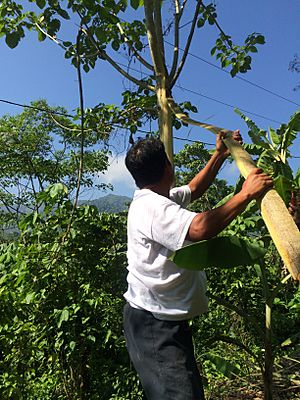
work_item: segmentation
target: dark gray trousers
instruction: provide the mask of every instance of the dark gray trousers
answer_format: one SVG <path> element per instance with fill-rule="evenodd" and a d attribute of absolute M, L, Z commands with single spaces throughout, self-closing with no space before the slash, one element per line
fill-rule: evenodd
<path fill-rule="evenodd" d="M 148 400 L 204 400 L 204 394 L 201 377 L 195 361 L 191 332 L 187 321 L 164 321 L 156 319 L 151 313 L 147 311 L 134 309 L 127 303 L 124 308 L 124 330 L 127 348 L 132 362 L 138 374 Z"/>

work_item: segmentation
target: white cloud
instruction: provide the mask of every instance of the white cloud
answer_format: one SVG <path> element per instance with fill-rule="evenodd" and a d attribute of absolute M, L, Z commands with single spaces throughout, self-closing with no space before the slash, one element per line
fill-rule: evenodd
<path fill-rule="evenodd" d="M 98 178 L 99 182 L 104 183 L 109 183 L 113 185 L 114 189 L 114 193 L 122 195 L 128 195 L 132 196 L 133 191 L 137 188 L 134 181 L 127 169 L 125 165 L 124 158 L 125 160 L 125 155 L 115 156 L 109 156 L 109 166 L 108 170 L 104 173 L 99 173 Z"/>
<path fill-rule="evenodd" d="M 233 163 L 226 163 L 224 167 L 220 172 L 220 173 L 217 178 L 224 179 L 230 184 L 234 186 L 240 174 L 235 162 L 231 162 Z"/>

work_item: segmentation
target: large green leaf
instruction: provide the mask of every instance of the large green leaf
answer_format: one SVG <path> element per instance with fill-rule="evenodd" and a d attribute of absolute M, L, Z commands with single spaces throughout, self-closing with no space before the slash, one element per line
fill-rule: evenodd
<path fill-rule="evenodd" d="M 289 202 L 291 194 L 292 186 L 292 182 L 286 177 L 282 175 L 278 175 L 274 180 L 274 186 L 276 190 L 284 201 L 287 206 Z"/>
<path fill-rule="evenodd" d="M 182 268 L 193 270 L 200 270 L 209 267 L 214 267 L 227 268 L 245 265 L 252 265 L 259 259 L 264 257 L 266 250 L 258 245 L 249 243 L 248 241 L 235 237 L 225 237 L 217 237 L 212 239 L 191 244 L 174 252 L 170 258 L 177 265 Z"/>
<path fill-rule="evenodd" d="M 300 132 L 300 110 L 298 110 L 291 118 L 288 124 L 291 129 L 296 132 Z"/>

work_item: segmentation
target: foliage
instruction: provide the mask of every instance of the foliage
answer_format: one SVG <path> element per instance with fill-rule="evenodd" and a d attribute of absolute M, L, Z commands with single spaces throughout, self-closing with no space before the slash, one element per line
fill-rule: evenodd
<path fill-rule="evenodd" d="M 183 185 L 191 181 L 194 176 L 206 165 L 210 157 L 209 153 L 201 142 L 195 142 L 191 144 L 185 145 L 183 149 L 174 156 L 174 160 L 176 176 L 176 183 L 178 186 Z M 226 184 L 226 180 L 215 179 L 213 183 L 201 198 L 192 203 L 189 207 L 189 210 L 199 212 L 211 209 L 222 199 L 232 192 L 233 188 Z"/>
<path fill-rule="evenodd" d="M 18 115 L 5 115 L 0 120 L 0 204 L 1 210 L 5 212 L 4 218 L 19 218 L 19 214 L 23 214 L 30 210 L 37 210 L 43 206 L 43 201 L 38 200 L 38 193 L 44 190 L 48 185 L 60 182 L 67 186 L 71 195 L 77 184 L 77 179 L 81 140 L 78 127 L 67 115 L 66 110 L 60 107 L 50 108 L 44 99 L 30 104 L 32 108 L 28 108 Z M 85 149 L 83 154 L 84 164 L 84 172 L 81 182 L 83 187 L 97 186 L 94 182 L 93 175 L 106 170 L 108 163 L 108 152 L 103 143 L 104 137 L 95 130 L 90 130 L 85 137 Z M 99 183 L 98 188 L 103 188 L 107 186 Z M 98 143 L 97 151 L 93 146 Z"/>
<path fill-rule="evenodd" d="M 24 11 L 23 5 L 9 0 L 4 0 L 0 7 L 2 22 L 0 34 L 5 35 L 6 44 L 11 48 L 15 48 L 24 36 L 26 29 L 33 29 L 37 31 L 39 40 L 43 41 L 48 36 L 55 37 L 66 22 L 77 17 L 86 30 L 86 34 L 82 38 L 82 46 L 85 56 L 83 68 L 87 72 L 95 67 L 96 63 L 99 59 L 106 59 L 108 47 L 116 52 L 121 50 L 124 45 L 130 47 L 131 53 L 143 51 L 145 45 L 146 29 L 145 24 L 138 19 L 128 22 L 123 19 L 124 13 L 129 11 L 127 1 L 104 0 L 100 2 L 85 2 L 69 1 L 65 8 L 62 2 L 50 0 L 34 0 L 29 1 L 36 4 L 41 11 L 40 15 L 34 11 Z M 261 34 L 255 33 L 248 35 L 243 46 L 236 45 L 232 41 L 231 36 L 225 33 L 220 26 L 217 20 L 216 6 L 212 3 L 205 5 L 201 2 L 198 12 L 197 27 L 201 29 L 207 21 L 209 25 L 216 25 L 220 32 L 219 36 L 211 52 L 216 58 L 220 59 L 222 67 L 227 67 L 231 65 L 231 75 L 235 76 L 238 72 L 244 73 L 251 68 L 251 53 L 257 53 L 257 44 L 264 44 L 265 40 Z M 61 43 L 65 50 L 65 57 L 71 60 L 75 66 L 77 62 L 76 55 L 76 45 L 69 40 L 65 40 Z M 133 0 L 129 3 L 133 9 L 137 10 L 144 2 L 137 0 Z M 180 17 L 185 7 L 184 2 L 180 5 L 182 10 Z M 98 52 L 92 51 L 97 48 Z"/>
<path fill-rule="evenodd" d="M 44 213 L 34 212 L 21 223 L 22 241 L 16 245 L 3 245 L 3 285 L 0 291 L 4 322 L 1 326 L 2 376 L 3 395 L 8 397 L 43 398 L 92 398 L 97 390 L 109 398 L 139 398 L 138 387 L 127 387 L 132 375 L 123 359 L 124 345 L 120 339 L 120 323 L 116 323 L 121 303 L 118 293 L 118 281 L 110 270 L 122 263 L 124 238 L 120 241 L 113 241 L 117 220 L 110 216 L 99 216 L 93 208 L 83 207 L 73 210 L 68 201 L 58 199 L 63 187 L 57 186 L 38 196 L 46 205 Z M 218 24 L 215 6 L 211 4 L 205 5 L 200 1 L 195 2 L 195 13 L 189 34 L 179 43 L 186 42 L 182 59 L 178 63 L 179 23 L 188 2 L 177 2 L 172 24 L 155 26 L 156 47 L 151 46 L 153 66 L 148 53 L 145 58 L 147 29 L 149 35 L 153 8 L 166 3 L 155 0 L 125 0 L 81 1 L 32 0 L 25 5 L 28 9 L 33 2 L 33 11 L 24 11 L 23 5 L 11 0 L 3 0 L 0 5 L 1 24 L 0 31 L 10 48 L 16 47 L 28 29 L 35 30 L 41 42 L 47 37 L 58 42 L 65 52 L 65 57 L 77 68 L 79 63 L 86 72 L 96 67 L 97 63 L 105 61 L 138 87 L 137 92 L 126 91 L 123 96 L 124 110 L 101 104 L 85 112 L 86 129 L 96 130 L 100 121 L 107 121 L 95 135 L 102 131 L 109 136 L 113 124 L 122 123 L 134 134 L 144 121 L 154 120 L 163 108 L 150 93 L 162 88 L 168 97 L 179 76 L 187 55 L 196 24 L 200 30 L 207 21 L 221 32 L 211 52 L 220 61 L 223 68 L 230 67 L 231 76 L 248 71 L 251 65 L 251 53 L 257 52 L 257 45 L 265 43 L 263 36 L 255 33 L 249 35 L 242 46 L 236 46 Z M 195 324 L 197 351 L 206 362 L 212 363 L 229 376 L 239 371 L 246 376 L 247 369 L 239 365 L 240 359 L 233 366 L 223 362 L 227 355 L 225 346 L 217 348 L 222 352 L 215 355 L 213 345 L 218 338 L 245 351 L 265 373 L 262 360 L 263 348 L 268 349 L 266 359 L 270 360 L 270 343 L 280 350 L 279 344 L 286 332 L 274 331 L 275 343 L 265 334 L 262 317 L 265 305 L 273 309 L 274 320 L 280 316 L 289 330 L 289 337 L 297 340 L 296 323 L 298 316 L 298 296 L 290 282 L 282 292 L 278 277 L 282 266 L 258 215 L 249 208 L 245 214 L 232 223 L 227 232 L 265 246 L 268 251 L 267 267 L 263 264 L 257 264 L 254 275 L 252 267 L 245 266 L 242 277 L 238 268 L 225 272 L 208 267 L 211 287 L 212 308 L 206 319 Z M 139 80 L 117 63 L 120 52 L 131 60 L 138 61 L 149 71 L 146 76 Z M 253 145 L 262 162 L 273 158 L 279 149 L 266 145 L 263 134 L 255 132 L 260 142 Z M 175 27 L 173 61 L 164 60 L 163 32 L 167 33 Z M 68 20 L 81 27 L 63 40 L 56 39 L 64 32 L 63 27 Z M 148 24 L 141 23 L 138 8 L 143 5 L 151 11 L 146 19 Z M 123 20 L 130 5 L 136 12 L 131 22 Z M 282 157 L 278 166 L 283 176 L 290 180 L 284 161 Z M 280 137 L 292 137 L 291 129 L 288 133 L 278 132 Z M 180 123 L 173 118 L 173 125 L 179 129 Z M 186 109 L 193 112 L 192 106 L 186 102 Z M 216 202 L 222 198 L 216 189 Z M 182 164 L 182 175 L 187 172 Z M 228 194 L 228 190 L 223 184 L 222 189 Z M 212 197 L 205 206 L 211 205 Z"/>
<path fill-rule="evenodd" d="M 82 206 L 75 209 L 67 198 L 67 190 L 63 185 L 57 184 L 38 195 L 45 204 L 44 213 L 34 212 L 26 216 L 20 223 L 21 236 L 19 242 L 1 245 L 1 264 L 0 301 L 1 313 L 0 346 L 1 357 L 0 366 L 1 399 L 99 399 L 99 392 L 103 400 L 116 398 L 123 399 L 139 398 L 139 390 L 135 376 L 130 368 L 121 328 L 121 319 L 123 302 L 122 295 L 125 283 L 125 228 L 124 217 L 111 214 L 99 214 L 94 206 Z"/>
<path fill-rule="evenodd" d="M 244 119 L 249 129 L 248 134 L 252 140 L 253 144 L 246 146 L 249 153 L 258 156 L 256 163 L 258 167 L 262 168 L 263 170 L 274 178 L 274 185 L 277 191 L 285 202 L 287 206 L 291 200 L 291 195 L 292 191 L 299 188 L 298 171 L 293 177 L 293 172 L 288 162 L 288 159 L 291 155 L 289 150 L 300 131 L 300 111 L 298 111 L 292 116 L 287 124 L 282 124 L 276 131 L 272 128 L 269 128 L 269 132 L 259 129 L 255 123 L 248 117 L 239 111 L 237 110 L 238 114 Z"/>

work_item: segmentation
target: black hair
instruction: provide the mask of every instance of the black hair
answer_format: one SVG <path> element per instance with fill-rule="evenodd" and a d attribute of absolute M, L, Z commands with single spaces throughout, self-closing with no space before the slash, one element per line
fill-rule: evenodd
<path fill-rule="evenodd" d="M 156 138 L 146 138 L 144 139 L 140 139 L 131 147 L 126 156 L 125 161 L 125 165 L 133 177 L 138 187 L 142 188 L 147 185 L 159 182 L 163 176 L 166 165 L 169 161 L 163 144 L 161 140 Z"/>

